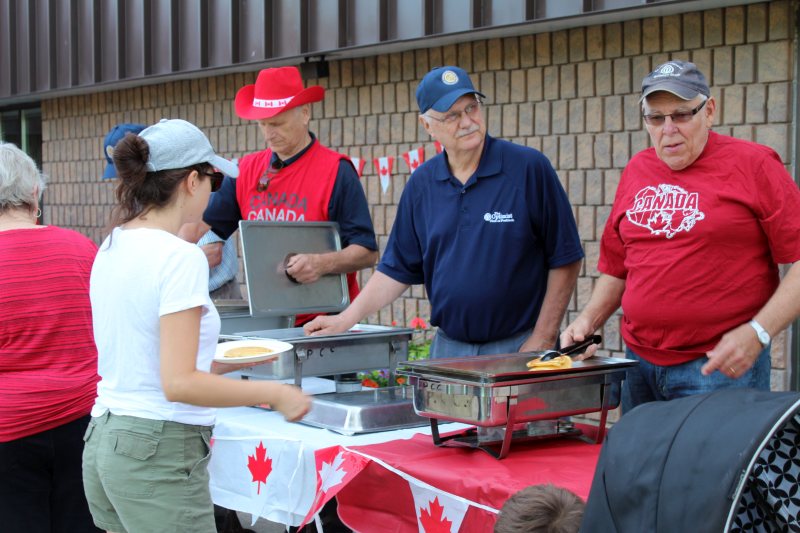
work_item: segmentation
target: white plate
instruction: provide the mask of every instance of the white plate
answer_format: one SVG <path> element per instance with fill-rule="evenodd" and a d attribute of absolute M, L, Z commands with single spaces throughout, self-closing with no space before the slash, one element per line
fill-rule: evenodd
<path fill-rule="evenodd" d="M 285 342 L 273 339 L 253 339 L 249 340 L 230 341 L 218 343 L 214 359 L 215 362 L 223 363 L 236 364 L 254 362 L 261 362 L 278 358 L 283 354 L 293 349 L 293 345 Z M 224 357 L 225 352 L 231 349 L 240 347 L 263 347 L 271 350 L 273 352 L 259 355 L 239 357 Z"/>

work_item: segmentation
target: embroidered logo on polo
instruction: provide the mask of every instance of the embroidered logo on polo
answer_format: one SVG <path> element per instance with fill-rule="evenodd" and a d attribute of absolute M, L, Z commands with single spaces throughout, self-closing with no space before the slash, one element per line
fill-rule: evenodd
<path fill-rule="evenodd" d="M 451 70 L 447 70 L 441 74 L 441 78 L 443 83 L 447 85 L 453 85 L 457 83 L 459 78 L 455 72 Z"/>
<path fill-rule="evenodd" d="M 649 186 L 642 189 L 635 195 L 633 207 L 626 211 L 626 215 L 629 221 L 638 226 L 646 228 L 654 235 L 665 235 L 669 240 L 680 231 L 689 232 L 697 222 L 706 218 L 703 212 L 699 210 L 699 194 L 695 192 L 690 193 L 678 186 L 665 184 L 661 184 L 656 187 Z"/>
<path fill-rule="evenodd" d="M 488 213 L 488 212 L 484 214 L 483 218 L 486 222 L 493 223 L 505 223 L 514 222 L 513 214 L 503 214 L 498 212 Z"/>

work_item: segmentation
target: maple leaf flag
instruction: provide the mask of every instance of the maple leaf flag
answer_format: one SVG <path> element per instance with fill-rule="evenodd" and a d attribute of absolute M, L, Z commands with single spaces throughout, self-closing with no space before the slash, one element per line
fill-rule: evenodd
<path fill-rule="evenodd" d="M 464 501 L 453 497 L 445 493 L 418 486 L 413 483 L 409 483 L 414 500 L 419 530 L 420 533 L 458 533 L 465 515 L 468 509 L 468 504 Z"/>
<path fill-rule="evenodd" d="M 349 451 L 337 446 L 316 450 L 315 455 L 317 474 L 317 486 L 314 501 L 309 511 L 299 526 L 298 530 L 308 523 L 319 510 L 345 486 L 348 482 L 365 468 L 369 461 L 366 457 Z"/>
<path fill-rule="evenodd" d="M 393 157 L 388 156 L 384 156 L 373 160 L 374 165 L 378 171 L 381 183 L 382 191 L 385 195 L 389 185 L 389 178 L 392 172 Z"/>
<path fill-rule="evenodd" d="M 349 157 L 355 168 L 359 177 L 362 177 L 363 172 L 366 162 L 363 158 L 351 156 Z"/>
<path fill-rule="evenodd" d="M 441 153 L 443 150 L 443 148 L 440 142 L 438 141 L 434 141 L 435 150 L 437 154 Z"/>
<path fill-rule="evenodd" d="M 257 483 L 257 494 L 260 494 L 260 487 L 261 483 L 267 484 L 266 483 L 267 478 L 272 470 L 272 460 L 267 457 L 266 449 L 261 441 L 260 441 L 258 446 L 254 455 L 248 455 L 248 468 L 252 475 L 252 481 Z"/>
<path fill-rule="evenodd" d="M 403 158 L 408 166 L 410 173 L 413 173 L 416 169 L 424 160 L 424 147 L 420 147 L 410 151 L 403 154 Z"/>

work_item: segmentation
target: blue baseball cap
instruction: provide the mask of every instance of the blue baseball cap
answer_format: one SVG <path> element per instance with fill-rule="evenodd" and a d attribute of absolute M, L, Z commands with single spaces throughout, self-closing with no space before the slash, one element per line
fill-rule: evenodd
<path fill-rule="evenodd" d="M 467 94 L 475 94 L 486 97 L 475 89 L 469 76 L 465 70 L 454 66 L 435 67 L 425 75 L 415 91 L 420 113 L 424 113 L 431 109 L 440 112 L 447 112 L 460 97 Z"/>
<path fill-rule="evenodd" d="M 103 176 L 103 179 L 117 178 L 116 170 L 113 163 L 113 150 L 117 143 L 128 133 L 139 134 L 145 127 L 144 125 L 128 123 L 123 123 L 115 126 L 109 131 L 104 140 L 104 152 L 107 163 Z"/>

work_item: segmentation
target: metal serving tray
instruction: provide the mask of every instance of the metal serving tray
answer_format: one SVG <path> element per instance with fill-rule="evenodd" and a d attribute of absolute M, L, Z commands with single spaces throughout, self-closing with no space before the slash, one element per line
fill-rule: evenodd
<path fill-rule="evenodd" d="M 302 419 L 301 423 L 330 430 L 346 435 L 352 435 L 427 425 L 429 420 L 416 414 L 412 402 L 412 391 L 410 386 L 397 386 L 352 392 L 321 394 L 313 396 L 312 410 Z"/>
<path fill-rule="evenodd" d="M 430 419 L 434 442 L 438 445 L 444 441 L 438 435 L 437 419 L 471 424 L 483 428 L 505 426 L 501 452 L 493 456 L 501 458 L 507 454 L 514 429 L 517 423 L 551 420 L 593 412 L 601 412 L 601 418 L 596 441 L 601 442 L 605 434 L 605 423 L 608 410 L 617 406 L 620 386 L 627 369 L 639 363 L 626 359 L 595 357 L 573 363 L 572 368 L 559 370 L 529 371 L 525 364 L 541 353 L 515 353 L 422 361 L 406 362 L 398 370 L 398 374 L 406 375 L 413 390 L 414 409 L 420 415 Z"/>
<path fill-rule="evenodd" d="M 347 332 L 339 334 L 319 336 L 306 336 L 301 328 L 290 328 L 242 332 L 225 338 L 229 340 L 245 338 L 270 338 L 285 341 L 294 345 L 294 350 L 283 355 L 275 360 L 256 365 L 242 372 L 242 376 L 272 379 L 285 379 L 294 378 L 299 386 L 302 376 L 322 376 L 382 368 L 395 369 L 398 362 L 407 360 L 408 354 L 408 344 L 413 333 L 413 329 L 387 326 L 359 324 Z"/>
<path fill-rule="evenodd" d="M 582 361 L 574 362 L 572 368 L 530 372 L 524 364 L 537 356 L 529 353 L 518 353 L 435 360 L 406 362 L 398 369 L 398 374 L 407 375 L 414 392 L 414 408 L 423 416 L 489 427 L 508 424 L 508 400 L 513 399 L 517 422 L 550 419 L 603 410 L 603 400 L 609 401 L 608 394 L 603 394 L 605 388 L 620 385 L 628 368 L 635 365 L 635 361 L 615 358 L 595 357 Z M 617 407 L 608 403 L 607 408 Z"/>

